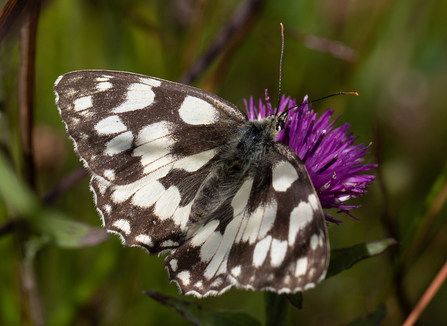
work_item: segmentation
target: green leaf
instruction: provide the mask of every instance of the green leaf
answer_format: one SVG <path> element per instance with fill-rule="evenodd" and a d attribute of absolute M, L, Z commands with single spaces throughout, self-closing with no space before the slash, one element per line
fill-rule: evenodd
<path fill-rule="evenodd" d="M 286 297 L 292 305 L 299 309 L 302 309 L 303 301 L 303 297 L 302 292 L 298 292 L 294 294 L 285 294 Z"/>
<path fill-rule="evenodd" d="M 373 242 L 358 244 L 348 248 L 332 250 L 330 262 L 326 278 L 330 277 L 337 274 L 342 271 L 348 269 L 358 262 L 364 259 L 372 257 L 382 253 L 387 250 L 391 246 L 399 244 L 395 239 L 389 238 Z"/>
<path fill-rule="evenodd" d="M 38 200 L 27 186 L 20 181 L 8 163 L 4 155 L 0 153 L 0 197 L 20 216 L 24 218 L 29 222 L 32 229 L 41 235 L 45 242 L 50 242 L 62 248 L 79 248 L 94 245 L 103 242 L 108 236 L 104 229 L 97 228 L 93 228 L 86 224 L 71 220 L 61 213 L 51 208 L 43 208 Z"/>
<path fill-rule="evenodd" d="M 33 195 L 30 189 L 23 184 L 17 177 L 14 171 L 8 163 L 6 158 L 3 153 L 0 152 L 0 195 L 7 204 L 15 209 L 19 215 L 26 216 L 31 216 L 35 214 L 35 212 L 39 210 L 39 204 L 37 200 Z"/>
<path fill-rule="evenodd" d="M 108 235 L 104 229 L 92 227 L 86 224 L 68 219 L 60 213 L 53 210 L 45 209 L 40 215 L 37 226 L 43 235 L 48 236 L 54 244 L 62 248 L 80 248 L 95 245 L 101 243 L 107 239 Z"/>
<path fill-rule="evenodd" d="M 143 292 L 148 296 L 164 305 L 173 309 L 179 314 L 195 325 L 202 326 L 261 326 L 260 322 L 246 313 L 241 311 L 223 310 L 213 310 L 205 309 L 198 305 L 185 300 L 178 299 L 170 296 L 165 295 L 153 290 Z"/>
<path fill-rule="evenodd" d="M 387 313 L 386 308 L 384 305 L 380 305 L 377 310 L 372 313 L 368 314 L 367 316 L 361 317 L 353 321 L 346 326 L 379 326 L 381 323 L 385 318 Z"/>

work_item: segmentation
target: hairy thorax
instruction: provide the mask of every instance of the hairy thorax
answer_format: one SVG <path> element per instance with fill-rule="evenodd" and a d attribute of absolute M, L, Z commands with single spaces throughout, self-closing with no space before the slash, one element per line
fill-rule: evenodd
<path fill-rule="evenodd" d="M 231 200 L 239 189 L 243 181 L 254 176 L 258 170 L 259 166 L 264 159 L 268 152 L 274 145 L 278 132 L 276 128 L 278 123 L 275 115 L 259 121 L 247 121 L 244 125 L 240 127 L 237 136 L 222 148 L 219 160 L 216 164 L 216 168 L 205 180 L 195 199 L 193 211 L 197 213 L 190 220 L 201 223 L 205 223 L 210 218 L 219 218 L 220 214 L 224 220 L 226 215 L 233 216 L 228 212 L 219 210 L 222 207 L 228 207 L 228 205 L 222 205 L 227 201 Z"/>

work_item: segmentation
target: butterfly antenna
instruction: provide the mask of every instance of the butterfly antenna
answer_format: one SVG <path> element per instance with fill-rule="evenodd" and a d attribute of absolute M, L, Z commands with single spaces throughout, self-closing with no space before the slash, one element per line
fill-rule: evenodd
<path fill-rule="evenodd" d="M 315 100 L 309 101 L 307 101 L 307 104 L 313 103 L 321 100 L 329 98 L 334 96 L 343 95 L 354 95 L 359 96 L 358 92 L 353 91 L 351 92 L 339 92 L 329 95 L 323 97 Z"/>
<path fill-rule="evenodd" d="M 282 70 L 282 66 L 284 47 L 284 27 L 282 23 L 280 23 L 281 29 L 282 44 L 281 48 L 281 52 L 279 70 L 279 76 L 278 99 L 277 110 L 274 115 L 278 114 L 281 97 L 281 88 Z"/>
<path fill-rule="evenodd" d="M 331 94 L 315 100 L 306 101 L 306 102 L 296 106 L 294 106 L 285 110 L 281 113 L 281 116 L 285 114 L 290 110 L 292 109 L 299 108 L 304 105 L 309 104 L 326 99 L 334 96 L 343 95 L 354 95 L 359 96 L 358 92 L 353 91 L 350 91 L 346 92 L 339 92 Z"/>

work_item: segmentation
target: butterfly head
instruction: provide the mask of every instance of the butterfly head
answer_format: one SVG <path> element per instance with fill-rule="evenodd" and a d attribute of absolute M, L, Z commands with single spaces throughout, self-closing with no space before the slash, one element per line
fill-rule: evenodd
<path fill-rule="evenodd" d="M 285 128 L 285 126 L 288 116 L 288 110 L 284 112 L 283 111 L 280 115 L 279 112 L 275 112 L 272 116 L 267 117 L 272 119 L 272 123 L 271 125 L 272 129 L 276 130 L 277 134 L 278 133 Z"/>

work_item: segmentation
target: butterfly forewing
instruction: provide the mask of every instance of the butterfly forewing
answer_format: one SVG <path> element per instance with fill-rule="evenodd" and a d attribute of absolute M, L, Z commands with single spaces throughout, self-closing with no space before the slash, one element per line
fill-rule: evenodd
<path fill-rule="evenodd" d="M 78 71 L 61 76 L 55 84 L 56 101 L 69 134 L 74 141 L 77 152 L 92 175 L 91 187 L 95 195 L 96 204 L 103 218 L 103 222 L 108 230 L 119 233 L 126 245 L 141 245 L 153 253 L 178 246 L 181 242 L 188 224 L 192 201 L 203 180 L 212 168 L 218 149 L 233 136 L 232 131 L 246 118 L 236 107 L 207 92 L 179 84 L 130 73 L 103 71 Z"/>
<path fill-rule="evenodd" d="M 281 293 L 290 293 L 311 288 L 324 278 L 328 262 L 328 244 L 323 212 L 304 165 L 290 147 L 275 141 L 278 117 L 271 117 L 259 122 L 252 122 L 232 104 L 214 95 L 192 87 L 132 73 L 107 71 L 77 71 L 61 76 L 55 83 L 56 103 L 77 152 L 92 175 L 91 186 L 98 210 L 108 231 L 120 234 L 124 244 L 142 246 L 151 253 L 172 250 L 166 261 L 171 279 L 177 282 L 184 293 L 194 294 L 200 297 L 223 292 L 232 285 L 257 290 L 266 289 Z"/>

